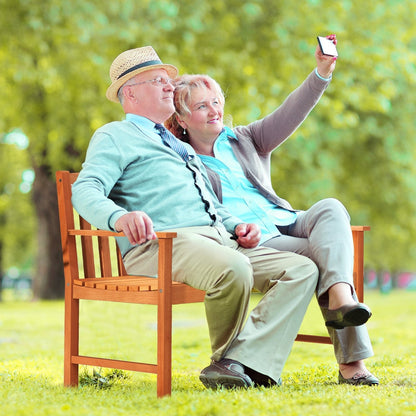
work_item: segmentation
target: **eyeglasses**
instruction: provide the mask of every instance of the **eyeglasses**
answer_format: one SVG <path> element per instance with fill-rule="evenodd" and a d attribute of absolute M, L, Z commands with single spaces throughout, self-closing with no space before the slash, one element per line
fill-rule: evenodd
<path fill-rule="evenodd" d="M 155 86 L 163 86 L 169 84 L 174 85 L 174 81 L 171 79 L 159 76 L 153 79 L 135 83 L 131 84 L 127 84 L 126 86 L 131 86 L 138 85 L 142 84 L 149 83 Z"/>

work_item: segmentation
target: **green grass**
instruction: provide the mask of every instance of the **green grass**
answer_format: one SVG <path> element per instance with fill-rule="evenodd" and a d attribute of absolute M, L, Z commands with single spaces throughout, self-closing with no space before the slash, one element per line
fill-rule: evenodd
<path fill-rule="evenodd" d="M 63 388 L 63 302 L 29 302 L 9 300 L 0 304 L 0 415 L 80 415 L 228 415 L 320 415 L 416 415 L 416 334 L 414 321 L 416 314 L 416 293 L 396 290 L 387 295 L 372 291 L 366 292 L 366 301 L 375 313 L 368 325 L 376 356 L 366 360 L 367 367 L 382 380 L 379 387 L 337 385 L 337 367 L 331 346 L 296 342 L 284 370 L 282 387 L 254 389 L 243 391 L 207 391 L 198 380 L 199 371 L 208 364 L 210 353 L 203 304 L 177 306 L 174 310 L 173 359 L 173 396 L 156 399 L 156 376 L 149 374 L 127 372 L 112 379 L 108 369 L 94 369 L 103 376 L 109 375 L 111 382 L 107 388 L 99 388 L 96 383 L 86 383 L 80 388 Z M 111 303 L 85 302 L 82 306 L 83 313 L 81 337 L 81 353 L 110 355 L 115 358 L 140 359 L 138 353 L 154 361 L 155 323 L 155 309 L 150 306 L 115 304 Z M 322 319 L 313 299 L 302 328 L 303 332 L 325 334 Z M 89 381 L 93 380 L 93 369 L 84 367 L 81 372 Z"/>

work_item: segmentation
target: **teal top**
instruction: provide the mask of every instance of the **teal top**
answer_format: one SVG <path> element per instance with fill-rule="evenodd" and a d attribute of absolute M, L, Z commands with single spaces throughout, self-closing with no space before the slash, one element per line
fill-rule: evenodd
<path fill-rule="evenodd" d="M 197 226 L 223 226 L 232 234 L 236 225 L 242 222 L 239 218 L 232 216 L 218 201 L 212 189 L 204 167 L 191 146 L 186 144 L 190 157 L 186 162 L 173 150 L 164 144 L 154 127 L 155 123 L 146 118 L 127 113 L 125 120 L 108 123 L 97 130 L 91 139 L 83 165 L 78 178 L 72 188 L 72 202 L 79 214 L 97 228 L 114 230 L 114 224 L 122 215 L 132 211 L 143 211 L 152 219 L 155 231 L 161 231 L 177 228 Z M 117 239 L 122 255 L 126 254 L 132 247 L 125 236 Z"/>
<path fill-rule="evenodd" d="M 279 234 L 277 230 L 276 226 L 284 226 L 292 224 L 296 221 L 297 216 L 296 212 L 281 208 L 261 194 L 259 190 L 249 181 L 234 153 L 230 141 L 238 139 L 231 128 L 225 127 L 214 143 L 214 156 L 199 155 L 204 164 L 218 174 L 221 180 L 222 192 L 222 203 L 235 215 L 245 222 L 250 223 L 255 223 L 260 226 L 262 235 L 261 239 L 261 243 Z"/>

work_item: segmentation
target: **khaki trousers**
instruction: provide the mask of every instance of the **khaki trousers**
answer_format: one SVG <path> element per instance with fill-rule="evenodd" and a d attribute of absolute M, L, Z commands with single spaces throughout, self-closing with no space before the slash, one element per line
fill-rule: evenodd
<path fill-rule="evenodd" d="M 222 226 L 216 227 L 205 226 L 173 229 L 178 235 L 173 244 L 173 279 L 206 291 L 204 302 L 211 343 L 212 359 L 217 361 L 225 357 L 234 359 L 251 368 L 278 381 L 307 308 L 317 284 L 318 272 L 316 265 L 304 256 L 263 247 L 252 249 L 244 249 L 234 241 Z M 125 268 L 129 274 L 157 275 L 157 241 L 149 241 L 127 253 L 124 259 Z M 263 293 L 263 297 L 247 318 L 250 296 L 253 288 Z"/>
<path fill-rule="evenodd" d="M 278 236 L 265 242 L 264 246 L 270 247 L 280 250 L 286 250 L 306 256 L 313 260 L 318 267 L 320 275 L 316 293 L 322 314 L 325 320 L 328 304 L 327 290 L 333 285 L 340 282 L 348 283 L 351 287 L 353 297 L 357 300 L 353 284 L 353 244 L 349 214 L 343 205 L 336 199 L 328 198 L 318 202 L 306 211 L 298 213 L 297 221 L 293 225 L 280 229 L 285 235 Z M 355 327 L 349 327 L 339 330 L 328 328 L 328 332 L 334 346 L 335 355 L 338 363 L 348 363 L 367 358 L 373 355 L 373 351 L 367 329 L 365 325 Z"/>

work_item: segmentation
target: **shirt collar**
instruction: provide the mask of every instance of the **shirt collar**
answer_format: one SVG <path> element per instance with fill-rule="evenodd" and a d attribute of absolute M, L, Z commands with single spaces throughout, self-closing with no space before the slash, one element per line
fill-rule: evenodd
<path fill-rule="evenodd" d="M 127 121 L 129 121 L 139 126 L 144 127 L 150 129 L 154 129 L 155 123 L 149 119 L 145 117 L 137 115 L 138 114 L 127 113 L 125 117 Z"/>
<path fill-rule="evenodd" d="M 222 130 L 218 137 L 218 139 L 222 140 L 233 139 L 238 141 L 238 139 L 234 132 L 231 128 L 225 126 Z"/>

